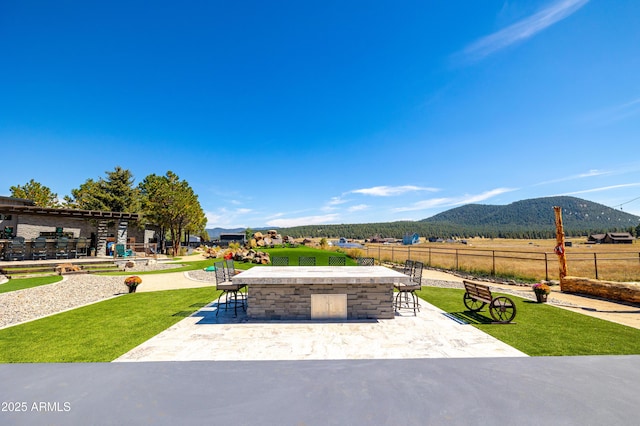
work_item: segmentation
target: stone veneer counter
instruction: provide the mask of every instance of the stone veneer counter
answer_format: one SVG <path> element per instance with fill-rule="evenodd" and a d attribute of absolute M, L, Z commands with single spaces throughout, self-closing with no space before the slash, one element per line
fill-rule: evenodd
<path fill-rule="evenodd" d="M 253 319 L 269 320 L 346 319 L 394 319 L 393 296 L 393 283 L 408 283 L 410 277 L 382 266 L 297 266 L 275 267 L 264 266 L 252 268 L 239 274 L 232 279 L 234 283 L 248 285 L 248 318 Z"/>

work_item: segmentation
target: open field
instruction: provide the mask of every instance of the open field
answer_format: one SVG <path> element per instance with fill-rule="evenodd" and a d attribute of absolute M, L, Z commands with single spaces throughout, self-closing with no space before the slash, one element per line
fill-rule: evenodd
<path fill-rule="evenodd" d="M 486 239 L 475 238 L 466 240 L 468 244 L 456 243 L 423 243 L 411 246 L 395 245 L 370 244 L 363 250 L 366 255 L 381 260 L 401 263 L 408 258 L 421 261 L 430 266 L 453 270 L 459 270 L 481 274 L 495 275 L 522 280 L 534 281 L 546 279 L 558 279 L 559 269 L 559 262 L 553 250 L 556 244 L 555 239 L 540 240 L 512 239 Z M 569 275 L 617 281 L 640 281 L 640 244 L 637 240 L 632 244 L 586 244 L 586 238 L 572 238 L 565 240 L 572 243 L 572 247 L 566 247 L 566 253 Z"/>

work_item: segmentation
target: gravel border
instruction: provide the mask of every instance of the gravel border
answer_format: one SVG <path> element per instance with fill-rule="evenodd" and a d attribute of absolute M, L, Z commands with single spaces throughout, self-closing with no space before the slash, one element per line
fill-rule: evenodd
<path fill-rule="evenodd" d="M 61 282 L 0 294 L 0 304 L 2 313 L 0 317 L 0 328 L 18 324 L 97 302 L 124 294 L 127 290 L 124 284 L 122 276 L 101 276 L 85 274 L 65 276 Z"/>
<path fill-rule="evenodd" d="M 124 276 L 109 276 L 88 274 L 65 275 L 60 282 L 0 294 L 0 329 L 59 313 L 128 293 L 127 289 L 123 282 Z M 126 268 L 126 272 L 134 274 L 138 272 L 161 270 L 168 271 L 184 266 L 180 264 L 168 264 L 157 263 L 146 265 L 138 265 L 132 268 Z"/>
<path fill-rule="evenodd" d="M 202 270 L 192 270 L 186 272 L 187 278 L 197 281 L 204 282 L 210 282 L 215 284 L 216 280 L 215 273 Z"/>

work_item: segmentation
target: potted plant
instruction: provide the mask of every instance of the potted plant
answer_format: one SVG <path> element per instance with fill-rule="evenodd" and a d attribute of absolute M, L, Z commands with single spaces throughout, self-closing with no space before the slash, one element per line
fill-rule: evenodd
<path fill-rule="evenodd" d="M 141 284 L 142 280 L 139 276 L 130 276 L 125 279 L 125 284 L 128 288 L 129 289 L 129 293 L 135 293 L 138 285 Z"/>
<path fill-rule="evenodd" d="M 543 303 L 547 301 L 547 297 L 550 292 L 550 288 L 547 284 L 543 283 L 537 283 L 532 286 L 532 288 L 536 296 L 536 299 L 538 303 Z"/>

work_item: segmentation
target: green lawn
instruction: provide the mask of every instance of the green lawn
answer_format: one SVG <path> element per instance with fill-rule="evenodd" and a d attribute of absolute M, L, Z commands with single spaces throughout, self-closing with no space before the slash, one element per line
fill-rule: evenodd
<path fill-rule="evenodd" d="M 489 324 L 491 317 L 486 306 L 478 315 L 466 311 L 463 301 L 464 290 L 429 287 L 424 287 L 418 294 L 423 299 L 445 311 L 470 322 L 473 326 L 531 356 L 599 355 L 617 355 L 640 354 L 640 330 L 563 309 L 546 304 L 540 304 L 510 295 L 516 304 L 517 314 L 514 321 L 516 324 L 503 325 Z"/>
<path fill-rule="evenodd" d="M 109 362 L 154 336 L 216 299 L 218 294 L 213 287 L 130 294 L 27 323 L 0 330 L 0 363 L 59 362 Z"/>
<path fill-rule="evenodd" d="M 0 330 L 0 363 L 31 362 L 109 362 L 169 327 L 217 298 L 214 287 L 130 294 L 20 325 Z M 624 326 L 544 304 L 539 304 L 510 295 L 518 307 L 514 325 L 493 325 L 487 308 L 477 314 L 467 312 L 462 301 L 464 290 L 429 287 L 424 287 L 418 294 L 421 298 L 458 317 L 465 319 L 474 326 L 531 356 L 591 355 L 617 355 L 640 354 L 640 330 Z M 307 248 L 267 249 L 271 256 L 289 256 L 291 264 L 296 265 L 298 256 L 316 256 L 318 265 L 327 265 L 329 256 L 337 253 Z M 214 260 L 188 263 L 189 270 L 213 265 Z M 255 265 L 236 262 L 236 268 L 245 269 Z M 17 282 L 40 280 L 40 279 L 13 280 Z M 347 258 L 347 265 L 356 263 L 351 259 Z M 1 286 L 15 285 L 10 283 Z M 56 279 L 61 277 L 45 277 Z"/>
<path fill-rule="evenodd" d="M 344 253 L 301 246 L 300 247 L 290 248 L 275 248 L 259 249 L 268 253 L 269 253 L 270 257 L 289 257 L 289 266 L 298 266 L 298 257 L 316 257 L 316 266 L 327 266 L 329 257 L 331 256 L 346 257 L 346 266 L 353 266 L 357 265 L 356 260 L 347 257 Z"/>
<path fill-rule="evenodd" d="M 30 288 L 53 283 L 61 281 L 63 277 L 58 275 L 56 276 L 49 276 L 26 278 L 10 279 L 7 283 L 0 285 L 0 293 L 8 292 Z"/>

